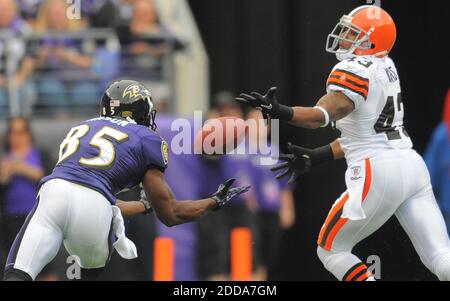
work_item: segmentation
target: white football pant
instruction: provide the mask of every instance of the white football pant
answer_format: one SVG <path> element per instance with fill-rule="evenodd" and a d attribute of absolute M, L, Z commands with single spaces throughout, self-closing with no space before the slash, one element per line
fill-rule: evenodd
<path fill-rule="evenodd" d="M 441 212 L 436 202 L 433 192 L 428 171 L 422 158 L 412 149 L 405 150 L 388 150 L 377 156 L 360 162 L 358 166 L 350 166 L 346 174 L 347 189 L 352 184 L 352 179 L 356 179 L 363 173 L 364 180 L 360 190 L 353 187 L 345 192 L 334 204 L 319 234 L 317 253 L 325 268 L 333 274 L 338 280 L 353 281 L 364 281 L 371 277 L 366 265 L 350 251 L 355 245 L 378 229 L 394 214 L 410 238 L 424 265 L 441 280 L 450 280 L 450 245 L 446 226 Z M 349 195 L 356 192 L 361 192 L 360 203 L 346 204 L 351 199 Z M 360 214 L 357 204 L 361 207 L 365 218 L 359 219 L 348 219 L 348 214 L 354 212 L 356 217 Z M 342 216 L 348 208 L 357 206 L 355 210 L 348 210 L 346 216 Z"/>

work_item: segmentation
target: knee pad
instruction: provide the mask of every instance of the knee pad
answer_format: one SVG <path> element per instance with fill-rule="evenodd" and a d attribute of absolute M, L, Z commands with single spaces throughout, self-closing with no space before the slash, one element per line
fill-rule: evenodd
<path fill-rule="evenodd" d="M 320 246 L 318 246 L 316 252 L 318 257 L 325 266 L 325 263 L 326 259 L 332 255 L 332 253 L 331 251 L 327 251 Z"/>
<path fill-rule="evenodd" d="M 450 248 L 446 248 L 446 249 L 438 253 L 434 258 L 429 268 L 441 281 L 450 281 Z M 427 267 L 428 267 L 428 265 L 424 263 Z"/>
<path fill-rule="evenodd" d="M 335 251 L 328 251 L 323 248 L 319 246 L 317 248 L 317 254 L 319 258 L 326 268 L 328 269 L 328 266 L 338 264 L 341 262 L 345 262 L 346 263 L 349 261 L 349 258 L 355 259 L 353 260 L 350 259 L 355 265 L 360 260 L 354 256 L 351 252 L 343 251 L 339 252 Z"/>
<path fill-rule="evenodd" d="M 347 264 L 344 263 L 348 260 L 345 259 L 352 253 L 348 252 L 342 252 L 328 251 L 318 245 L 317 250 L 317 254 L 322 263 L 327 270 L 340 280 L 345 273 Z"/>
<path fill-rule="evenodd" d="M 367 271 L 367 267 L 354 255 L 349 251 L 328 251 L 319 246 L 318 246 L 317 250 L 317 254 L 326 269 L 336 277 L 337 279 L 350 281 L 355 279 L 359 277 L 359 272 L 363 273 Z"/>

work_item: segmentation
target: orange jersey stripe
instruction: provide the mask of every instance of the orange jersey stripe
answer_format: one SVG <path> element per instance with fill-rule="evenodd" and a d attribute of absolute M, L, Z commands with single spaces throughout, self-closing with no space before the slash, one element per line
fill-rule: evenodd
<path fill-rule="evenodd" d="M 369 79 L 356 74 L 351 72 L 347 70 L 341 69 L 336 69 L 332 71 L 345 73 L 349 75 L 350 75 L 355 78 L 359 79 L 363 81 L 367 81 L 368 83 Z"/>
<path fill-rule="evenodd" d="M 368 94 L 368 89 L 359 87 L 347 81 L 342 80 L 333 78 L 329 78 L 327 82 L 327 85 L 333 84 L 347 88 L 361 95 L 365 98 L 367 98 Z"/>
<path fill-rule="evenodd" d="M 344 72 L 340 70 L 335 70 L 330 74 L 330 78 L 331 76 L 335 76 L 341 78 L 345 81 L 347 80 L 352 81 L 358 85 L 364 86 L 368 88 L 369 81 L 366 79 L 359 78 L 347 72 Z"/>
<path fill-rule="evenodd" d="M 349 281 L 355 276 L 362 271 L 368 268 L 364 265 L 362 265 L 358 267 L 349 274 L 344 280 L 345 281 Z M 364 273 L 363 275 L 365 275 Z"/>
<path fill-rule="evenodd" d="M 348 200 L 349 196 L 348 191 L 334 207 L 333 207 L 331 211 L 327 217 L 323 226 L 319 234 L 319 237 L 317 243 L 320 245 L 323 239 L 324 234 L 326 231 L 330 223 L 333 219 L 334 217 L 337 213 L 339 211 L 342 209 L 346 201 Z"/>

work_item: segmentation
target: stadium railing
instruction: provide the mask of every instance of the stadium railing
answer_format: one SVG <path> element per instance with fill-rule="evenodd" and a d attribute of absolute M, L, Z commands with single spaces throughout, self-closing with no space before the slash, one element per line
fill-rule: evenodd
<path fill-rule="evenodd" d="M 19 67 L 18 63 L 14 63 L 13 53 L 9 51 L 4 52 L 4 64 L 0 64 L 0 71 L 6 78 L 6 93 L 9 105 L 1 110 L 0 114 L 14 116 L 19 115 L 45 117 L 63 113 L 70 116 L 82 116 L 93 113 L 93 109 L 97 110 L 101 93 L 110 81 L 118 77 L 135 79 L 150 85 L 155 85 L 169 103 L 169 111 L 173 105 L 170 100 L 175 93 L 173 54 L 174 50 L 183 48 L 172 38 L 164 35 L 150 35 L 142 37 L 146 43 L 164 45 L 164 51 L 156 54 L 136 55 L 130 47 L 121 46 L 115 32 L 110 29 L 89 29 L 91 30 L 72 33 L 33 34 L 22 38 L 26 51 L 25 55 L 39 61 L 32 75 L 23 87 L 27 93 L 21 93 L 15 85 L 14 77 Z M 66 57 L 76 52 L 87 58 L 88 65 L 59 58 L 58 56 Z M 8 45 L 19 38 L 10 33 L 6 32 L 0 34 L 0 40 L 4 45 Z"/>

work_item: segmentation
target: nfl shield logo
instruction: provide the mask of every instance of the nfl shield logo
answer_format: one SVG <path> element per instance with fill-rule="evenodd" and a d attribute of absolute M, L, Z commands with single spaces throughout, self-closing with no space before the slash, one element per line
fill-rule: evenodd
<path fill-rule="evenodd" d="M 361 171 L 361 167 L 360 166 L 356 166 L 351 168 L 351 172 L 353 176 L 359 176 Z"/>

